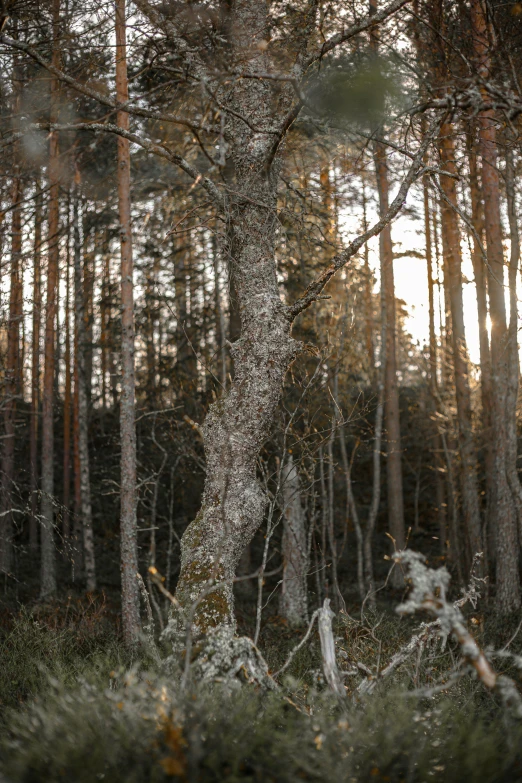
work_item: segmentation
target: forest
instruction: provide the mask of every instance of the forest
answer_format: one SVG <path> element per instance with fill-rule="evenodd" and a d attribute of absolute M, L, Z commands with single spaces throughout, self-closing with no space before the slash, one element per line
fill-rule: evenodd
<path fill-rule="evenodd" d="M 522 111 L 522 3 L 511 0 L 0 0 L 0 783 L 218 781 L 291 783 L 295 781 L 515 783 L 522 780 L 522 519 L 520 359 Z"/>

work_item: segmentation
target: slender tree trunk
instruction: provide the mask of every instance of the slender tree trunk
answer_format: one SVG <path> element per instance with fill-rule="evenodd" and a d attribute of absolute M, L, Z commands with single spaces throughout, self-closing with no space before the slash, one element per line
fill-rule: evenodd
<path fill-rule="evenodd" d="M 77 336 L 77 353 L 76 357 L 77 371 L 77 438 L 79 478 L 81 537 L 83 552 L 83 561 L 87 592 L 96 590 L 96 577 L 90 482 L 90 469 L 88 443 L 88 426 L 89 412 L 86 371 L 87 338 L 84 313 L 84 291 L 82 277 L 82 245 L 80 231 L 80 217 L 78 184 L 77 180 L 73 209 L 74 257 L 75 305 L 75 329 Z"/>
<path fill-rule="evenodd" d="M 137 524 L 135 395 L 134 342 L 135 335 L 134 324 L 133 267 L 130 189 L 130 148 L 128 140 L 118 136 L 118 200 L 121 246 L 121 273 L 122 337 L 121 349 L 122 383 L 120 407 L 121 463 L 121 530 L 120 534 L 122 593 L 122 614 L 124 639 L 129 646 L 137 643 L 140 627 L 138 584 L 136 575 L 138 571 Z M 117 100 L 122 103 L 128 101 L 128 85 L 127 76 L 125 0 L 116 0 L 116 86 Z M 120 111 L 117 116 L 118 125 L 126 130 L 129 126 L 129 115 Z"/>
<path fill-rule="evenodd" d="M 1 481 L 0 552 L 0 573 L 8 575 L 12 572 L 12 541 L 14 529 L 13 520 L 14 499 L 15 441 L 15 422 L 17 402 L 21 392 L 20 377 L 20 328 L 23 315 L 23 299 L 21 262 L 22 244 L 22 189 L 18 162 L 16 162 L 12 188 L 11 260 L 9 310 L 9 318 L 7 334 L 7 351 L 5 375 L 4 422 L 3 448 L 1 465 L 2 473 Z M 18 97 L 15 97 L 15 110 L 19 103 Z M 16 148 L 13 154 L 17 155 Z"/>
<path fill-rule="evenodd" d="M 101 329 L 100 336 L 101 362 L 102 400 L 102 407 L 105 414 L 107 406 L 108 389 L 107 388 L 107 375 L 109 366 L 108 353 L 109 301 L 110 277 L 110 252 L 108 238 L 108 232 L 106 229 L 105 233 L 102 260 L 103 265 L 102 278 L 102 287 L 100 303 L 100 325 Z"/>
<path fill-rule="evenodd" d="M 64 432 L 63 439 L 63 510 L 62 529 L 64 541 L 68 541 L 70 534 L 70 469 L 71 447 L 71 424 L 72 402 L 71 355 L 70 321 L 70 238 L 68 228 L 65 281 L 66 285 L 65 318 L 65 379 L 63 421 Z M 68 199 L 68 211 L 67 218 L 70 219 L 70 202 Z"/>
<path fill-rule="evenodd" d="M 369 262 L 369 244 L 365 242 L 364 249 L 364 296 L 365 318 L 365 330 L 366 348 L 369 359 L 369 364 L 373 374 L 375 371 L 374 339 L 373 336 L 374 324 L 372 300 L 372 274 Z M 362 183 L 363 224 L 363 231 L 365 232 L 369 229 L 367 217 L 367 198 L 364 177 Z"/>
<path fill-rule="evenodd" d="M 467 547 L 467 564 L 470 565 L 474 554 L 483 551 L 482 544 L 475 445 L 473 440 L 471 397 L 469 382 L 469 364 L 465 332 L 463 308 L 460 235 L 457 212 L 450 205 L 457 205 L 457 195 L 454 178 L 441 176 L 441 187 L 447 200 L 442 199 L 441 206 L 442 214 L 444 255 L 447 268 L 447 275 L 451 313 L 453 361 L 454 368 L 461 470 L 462 505 Z M 439 146 L 442 168 L 453 174 L 457 174 L 455 163 L 456 156 L 453 125 L 446 121 L 440 131 Z"/>
<path fill-rule="evenodd" d="M 34 184 L 37 195 L 35 201 L 33 289 L 32 332 L 31 400 L 30 439 L 31 491 L 31 512 L 29 530 L 29 546 L 31 551 L 36 551 L 38 546 L 38 488 L 39 484 L 38 475 L 38 442 L 40 391 L 40 347 L 41 325 L 41 260 L 42 226 L 43 217 L 42 210 L 42 196 L 39 192 L 41 187 L 40 179 Z"/>
<path fill-rule="evenodd" d="M 390 227 L 388 226 L 380 233 L 381 278 L 384 291 L 386 307 L 386 340 L 385 420 L 387 436 L 387 474 L 389 531 L 394 540 L 397 549 L 403 549 L 405 545 L 404 511 L 403 503 L 400 417 L 396 359 L 397 349 L 396 344 L 397 336 L 396 309 L 393 264 L 393 250 Z M 387 211 L 389 203 L 389 187 L 385 148 L 380 142 L 376 142 L 374 149 L 374 156 L 376 171 L 380 213 L 381 217 Z M 398 587 L 403 581 L 400 572 L 395 568 L 393 582 Z"/>
<path fill-rule="evenodd" d="M 327 484 L 328 488 L 328 503 L 327 526 L 329 544 L 332 561 L 331 564 L 331 576 L 334 595 L 334 605 L 337 611 L 341 606 L 343 601 L 338 580 L 338 560 L 337 543 L 335 527 L 335 469 L 334 446 L 337 435 L 338 415 L 338 410 L 334 403 L 332 414 L 330 435 L 327 442 L 328 466 Z M 338 364 L 337 362 L 333 375 L 333 398 L 338 400 Z"/>
<path fill-rule="evenodd" d="M 480 152 L 482 159 L 482 183 L 488 263 L 488 286 L 491 323 L 491 351 L 493 402 L 492 419 L 495 462 L 494 469 L 496 492 L 496 504 L 493 511 L 496 530 L 497 555 L 496 562 L 496 598 L 498 609 L 505 613 L 519 609 L 521 604 L 518 562 L 518 544 L 516 511 L 509 483 L 509 475 L 517 466 L 508 465 L 509 454 L 508 449 L 507 399 L 509 382 L 509 361 L 510 351 L 504 293 L 504 264 L 500 204 L 500 192 L 497 156 L 496 124 L 493 109 L 479 113 Z M 472 19 L 474 47 L 479 73 L 484 79 L 488 78 L 490 67 L 488 34 L 485 13 L 480 0 L 472 0 Z"/>
<path fill-rule="evenodd" d="M 450 303 L 449 264 L 447 259 L 448 243 L 445 237 L 445 224 L 442 220 L 442 210 L 434 211 L 434 229 L 435 247 L 437 255 L 438 275 L 439 281 L 442 275 L 442 290 L 439 282 L 439 298 L 444 292 L 444 317 L 440 312 L 441 330 L 441 348 L 442 352 L 440 384 L 438 390 L 439 411 L 444 414 L 445 422 L 441 422 L 439 432 L 446 470 L 446 490 L 448 517 L 448 534 L 447 561 L 455 567 L 459 583 L 464 585 L 461 540 L 461 526 L 459 520 L 458 491 L 454 474 L 454 464 L 457 445 L 454 435 L 454 425 L 452 412 L 447 403 L 448 395 L 452 396 L 454 387 L 453 378 L 454 377 L 452 343 L 452 320 Z M 437 220 L 438 213 L 441 219 Z"/>
<path fill-rule="evenodd" d="M 431 400 L 430 411 L 432 418 L 437 411 L 438 403 L 438 370 L 437 343 L 435 325 L 435 299 L 434 295 L 435 283 L 433 276 L 432 232 L 431 227 L 429 190 L 428 183 L 428 175 L 424 175 L 423 182 L 425 240 L 429 305 L 429 379 Z M 444 467 L 441 439 L 437 424 L 435 425 L 433 438 L 435 458 L 435 467 L 434 471 L 435 481 L 435 496 L 437 507 L 438 524 L 441 550 L 441 554 L 445 554 L 446 528 L 446 518 L 442 474 Z"/>
<path fill-rule="evenodd" d="M 513 148 L 509 145 L 513 142 L 508 138 L 505 150 L 505 180 L 510 239 L 509 288 L 510 314 L 508 334 L 508 381 L 506 407 L 507 441 L 507 456 L 506 463 L 508 480 L 517 512 L 519 535 L 519 544 L 522 544 L 522 489 L 517 468 L 518 445 L 517 430 L 517 410 L 519 387 L 518 311 L 517 282 L 520 259 L 520 238 L 517 219 L 515 167 L 513 157 Z"/>
<path fill-rule="evenodd" d="M 177 345 L 176 366 L 180 384 L 182 388 L 182 392 L 185 396 L 185 403 L 190 414 L 194 415 L 195 411 L 194 404 L 194 393 L 196 389 L 198 376 L 196 356 L 194 352 L 192 322 L 194 316 L 190 309 L 190 300 L 187 288 L 187 280 L 192 271 L 192 249 L 190 244 L 182 245 L 179 238 L 175 245 L 175 287 L 177 310 Z"/>
<path fill-rule="evenodd" d="M 403 549 L 406 543 L 404 517 L 404 505 L 403 494 L 399 394 L 397 380 L 397 331 L 393 260 L 393 248 L 390 225 L 387 225 L 379 236 L 381 280 L 385 298 L 386 328 L 385 421 L 387 436 L 387 491 L 389 532 L 397 549 Z M 389 180 L 385 145 L 377 140 L 373 147 L 380 216 L 384 215 L 389 205 Z M 370 31 L 370 47 L 377 54 L 379 46 L 378 27 Z M 393 569 L 391 582 L 396 587 L 401 587 L 404 583 L 399 569 Z M 375 14 L 377 10 L 377 0 L 369 0 L 369 15 Z"/>
<path fill-rule="evenodd" d="M 47 292 L 45 321 L 44 370 L 42 412 L 42 467 L 41 480 L 42 492 L 41 515 L 41 597 L 53 595 L 56 590 L 56 577 L 54 527 L 54 393 L 56 337 L 55 333 L 59 252 L 59 165 L 58 132 L 53 130 L 50 135 L 49 172 L 48 260 L 47 275 Z M 60 67 L 60 0 L 53 0 L 53 49 L 52 60 L 55 67 Z M 51 81 L 51 116 L 55 118 L 60 87 L 58 79 L 54 78 Z"/>
<path fill-rule="evenodd" d="M 81 506 L 81 473 L 79 435 L 79 375 L 78 371 L 79 361 L 79 334 L 80 317 L 76 310 L 77 304 L 81 305 L 81 316 L 83 320 L 83 290 L 81 301 L 77 297 L 77 274 L 79 278 L 81 287 L 83 283 L 81 265 L 76 262 L 81 256 L 81 247 L 76 248 L 80 241 L 80 230 L 75 231 L 73 226 L 74 256 L 74 286 L 75 296 L 74 301 L 75 305 L 74 330 L 74 364 L 73 379 L 74 383 L 73 400 L 73 462 L 74 484 L 74 515 L 72 529 L 72 538 L 70 542 L 70 550 L 73 582 L 81 579 L 83 575 L 82 513 Z M 74 197 L 78 198 L 75 190 Z M 75 214 L 73 210 L 73 224 Z"/>
<path fill-rule="evenodd" d="M 481 377 L 482 425 L 484 447 L 486 502 L 486 516 L 483 534 L 483 544 L 487 551 L 487 562 L 495 561 L 495 538 L 490 519 L 495 496 L 493 439 L 492 434 L 492 389 L 490 348 L 487 321 L 488 310 L 487 305 L 487 272 L 478 238 L 483 239 L 484 233 L 484 214 L 477 167 L 477 158 L 473 135 L 468 133 L 467 140 L 470 175 L 470 189 L 472 209 L 472 222 L 477 236 L 473 236 L 472 260 L 475 280 L 478 318 Z"/>
<path fill-rule="evenodd" d="M 282 469 L 283 523 L 283 538 L 282 545 L 283 567 L 283 576 L 280 609 L 281 615 L 286 618 L 291 626 L 298 626 L 307 622 L 308 614 L 307 582 L 308 560 L 308 552 L 304 510 L 302 506 L 299 476 L 291 454 Z"/>
<path fill-rule="evenodd" d="M 92 245 L 88 240 L 85 230 L 86 218 L 86 210 L 83 215 L 83 223 L 84 221 L 82 248 L 83 256 L 83 282 L 85 333 L 85 372 L 87 399 L 90 407 L 92 396 L 93 354 L 94 302 L 94 287 L 96 259 L 96 252 L 101 240 L 101 230 L 95 227 L 91 229 Z"/>

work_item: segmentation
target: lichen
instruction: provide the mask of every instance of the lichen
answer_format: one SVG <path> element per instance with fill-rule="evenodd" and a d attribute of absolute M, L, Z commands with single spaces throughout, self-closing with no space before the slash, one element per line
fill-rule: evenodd
<path fill-rule="evenodd" d="M 221 626 L 207 634 L 198 655 L 193 664 L 193 675 L 196 679 L 204 681 L 218 681 L 232 687 L 237 687 L 246 682 L 266 690 L 276 690 L 277 686 L 269 673 L 267 664 L 259 650 L 248 637 L 236 637 L 229 626 Z"/>

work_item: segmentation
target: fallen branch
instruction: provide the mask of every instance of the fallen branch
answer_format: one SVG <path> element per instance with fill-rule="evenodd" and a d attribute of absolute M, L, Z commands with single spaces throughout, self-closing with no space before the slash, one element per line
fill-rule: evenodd
<path fill-rule="evenodd" d="M 335 615 L 330 607 L 330 599 L 326 598 L 324 601 L 323 607 L 318 610 L 318 627 L 320 639 L 324 674 L 330 688 L 337 697 L 344 700 L 346 697 L 346 692 L 342 682 L 336 660 L 335 643 L 332 626 L 332 620 Z"/>
<path fill-rule="evenodd" d="M 407 550 L 394 553 L 393 559 L 404 567 L 412 586 L 408 599 L 398 606 L 396 611 L 402 615 L 413 614 L 419 611 L 427 612 L 438 621 L 442 633 L 455 639 L 466 663 L 475 671 L 478 678 L 486 688 L 498 694 L 503 706 L 516 717 L 522 719 L 522 698 L 513 681 L 509 677 L 497 674 L 491 665 L 485 654 L 467 628 L 464 618 L 457 603 L 449 603 L 446 598 L 446 594 L 450 579 L 450 575 L 445 567 L 434 570 L 426 566 L 424 555 Z"/>

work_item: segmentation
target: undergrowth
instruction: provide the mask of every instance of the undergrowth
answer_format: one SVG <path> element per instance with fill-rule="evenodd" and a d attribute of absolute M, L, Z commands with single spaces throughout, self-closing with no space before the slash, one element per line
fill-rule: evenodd
<path fill-rule="evenodd" d="M 438 649 L 425 662 L 413 660 L 366 698 L 356 698 L 356 681 L 346 679 L 351 696 L 343 707 L 321 686 L 319 649 L 315 636 L 296 657 L 278 693 L 264 693 L 247 686 L 230 689 L 219 683 L 203 686 L 192 683 L 182 692 L 178 669 L 154 666 L 145 655 L 132 661 L 113 632 L 85 633 L 75 627 L 51 627 L 27 613 L 18 618 L 0 640 L 0 703 L 3 709 L 0 730 L 0 775 L 9 783 L 69 781 L 151 782 L 177 780 L 204 783 L 215 781 L 275 782 L 316 781 L 439 783 L 515 783 L 522 780 L 522 726 L 508 722 L 495 700 L 473 678 L 462 678 L 457 685 L 428 699 L 414 694 L 415 679 L 436 679 L 455 656 L 454 648 Z M 339 646 L 371 668 L 379 665 L 410 636 L 410 625 L 384 612 L 367 624 L 346 618 L 336 626 Z M 268 652 L 273 669 L 285 658 L 273 643 Z M 292 647 L 292 635 L 288 632 L 285 647 Z"/>

